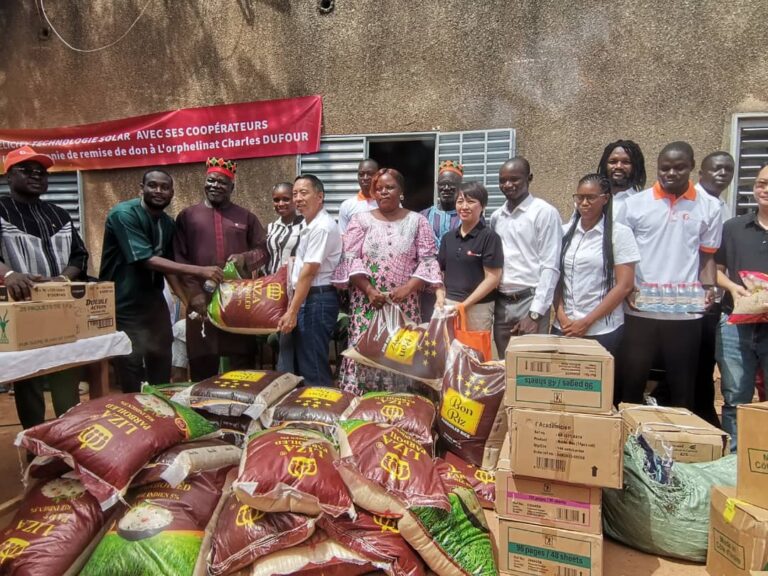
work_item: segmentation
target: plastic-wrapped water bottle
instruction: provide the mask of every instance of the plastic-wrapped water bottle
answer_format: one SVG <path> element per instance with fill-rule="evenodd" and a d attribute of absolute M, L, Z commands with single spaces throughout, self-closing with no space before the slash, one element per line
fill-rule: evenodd
<path fill-rule="evenodd" d="M 204 282 L 203 288 L 205 292 L 209 293 L 209 294 L 214 292 L 218 286 L 218 283 L 213 280 L 209 279 Z"/>
<path fill-rule="evenodd" d="M 661 288 L 661 301 L 660 312 L 665 313 L 671 313 L 675 312 L 676 302 L 676 293 L 675 286 L 670 283 L 664 283 Z"/>
<path fill-rule="evenodd" d="M 659 312 L 661 307 L 661 296 L 658 283 L 647 283 L 647 287 L 646 306 L 645 311 L 650 312 Z"/>
<path fill-rule="evenodd" d="M 648 283 L 641 283 L 637 294 L 635 300 L 635 305 L 637 309 L 643 311 L 647 311 L 647 307 L 648 305 L 647 301 L 648 295 Z"/>
<path fill-rule="evenodd" d="M 683 282 L 676 284 L 676 302 L 674 311 L 677 313 L 684 313 L 692 311 L 692 298 L 691 289 L 692 285 L 688 283 Z"/>
<path fill-rule="evenodd" d="M 706 307 L 706 292 L 699 281 L 692 284 L 691 295 L 691 310 L 695 312 L 703 312 Z"/>

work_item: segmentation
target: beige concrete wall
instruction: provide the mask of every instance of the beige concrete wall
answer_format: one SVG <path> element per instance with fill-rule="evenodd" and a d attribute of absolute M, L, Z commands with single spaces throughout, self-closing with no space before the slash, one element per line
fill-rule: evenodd
<path fill-rule="evenodd" d="M 517 128 L 519 151 L 531 160 L 535 176 L 534 191 L 566 211 L 575 180 L 594 168 L 605 143 L 620 137 L 636 139 L 645 151 L 651 176 L 659 146 L 674 139 L 690 140 L 699 158 L 715 148 L 728 147 L 731 115 L 738 111 L 768 111 L 768 73 L 765 36 L 768 12 L 759 0 L 616 0 L 612 2 L 581 0 L 337 0 L 335 13 L 320 17 L 314 0 L 153 0 L 143 18 L 123 41 L 108 50 L 87 54 L 71 51 L 56 39 L 40 40 L 41 21 L 34 2 L 0 2 L 0 118 L 7 127 L 40 127 L 92 122 L 177 108 L 319 93 L 324 96 L 324 134 Z M 107 44 L 124 31 L 145 4 L 144 0 L 61 0 L 45 2 L 52 22 L 71 43 L 86 48 Z M 133 194 L 141 170 L 94 172 L 85 176 L 88 243 L 98 261 L 102 221 L 108 206 Z M 270 183 L 293 176 L 294 158 L 243 161 L 240 177 L 239 199 L 266 219 L 271 218 L 267 195 Z M 200 166 L 178 166 L 175 210 L 198 199 L 203 174 Z"/>

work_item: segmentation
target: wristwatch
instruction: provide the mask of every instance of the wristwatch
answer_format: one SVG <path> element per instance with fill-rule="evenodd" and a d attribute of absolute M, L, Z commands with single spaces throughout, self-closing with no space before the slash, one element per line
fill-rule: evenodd
<path fill-rule="evenodd" d="M 530 311 L 529 314 L 529 318 L 534 321 L 537 322 L 540 320 L 541 316 L 542 315 L 538 313 L 533 311 Z"/>

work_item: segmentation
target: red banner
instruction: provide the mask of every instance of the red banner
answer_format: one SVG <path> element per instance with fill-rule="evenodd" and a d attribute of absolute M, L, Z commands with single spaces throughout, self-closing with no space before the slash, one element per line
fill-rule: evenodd
<path fill-rule="evenodd" d="M 322 112 L 322 97 L 317 95 L 296 98 L 185 109 L 87 125 L 35 130 L 0 130 L 0 154 L 4 155 L 16 148 L 27 145 L 54 158 L 55 162 L 52 171 L 105 169 L 198 162 L 213 156 L 234 159 L 312 153 L 319 150 Z"/>

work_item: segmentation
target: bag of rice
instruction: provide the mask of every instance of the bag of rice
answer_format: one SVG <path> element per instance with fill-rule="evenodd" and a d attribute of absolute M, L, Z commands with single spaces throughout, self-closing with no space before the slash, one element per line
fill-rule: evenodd
<path fill-rule="evenodd" d="M 306 387 L 296 389 L 285 397 L 277 404 L 266 411 L 261 418 L 262 425 L 267 428 L 289 422 L 312 422 L 324 425 L 319 428 L 335 426 L 355 396 L 353 394 L 329 387 Z"/>
<path fill-rule="evenodd" d="M 283 372 L 256 370 L 232 371 L 206 379 L 182 390 L 173 397 L 173 401 L 195 409 L 218 415 L 236 417 L 244 415 L 254 419 L 259 418 L 263 411 L 301 383 L 302 378 L 293 374 Z"/>
<path fill-rule="evenodd" d="M 739 271 L 739 275 L 742 281 L 749 292 L 749 295 L 737 299 L 734 304 L 733 312 L 728 318 L 728 324 L 764 323 L 768 321 L 768 274 L 751 271 Z"/>
<path fill-rule="evenodd" d="M 193 576 L 199 561 L 201 566 L 205 558 L 199 559 L 206 528 L 211 520 L 225 490 L 228 469 L 222 468 L 191 475 L 175 489 L 165 482 L 156 482 L 131 490 L 129 497 L 129 506 L 112 524 L 96 548 L 82 571 L 81 576 L 151 575 L 156 576 Z"/>
<path fill-rule="evenodd" d="M 444 456 L 445 461 L 451 466 L 462 473 L 474 490 L 482 507 L 488 509 L 495 509 L 496 480 L 496 474 L 495 470 L 486 470 L 475 466 L 466 462 L 448 450 Z"/>
<path fill-rule="evenodd" d="M 395 373 L 423 382 L 436 390 L 440 391 L 440 384 L 446 365 L 446 355 L 454 336 L 453 329 L 455 310 L 451 309 L 436 310 L 432 318 L 428 324 L 415 325 L 407 319 L 400 308 L 392 304 L 388 304 L 375 312 L 368 328 L 353 346 L 342 354 L 359 363 Z"/>
<path fill-rule="evenodd" d="M 498 570 L 495 562 L 490 532 L 485 520 L 484 513 L 472 488 L 462 474 L 437 458 L 436 466 L 451 502 L 450 511 L 428 506 L 416 506 L 409 509 L 400 520 L 398 524 L 401 534 L 438 576 L 498 576 Z"/>
<path fill-rule="evenodd" d="M 408 393 L 371 392 L 359 397 L 355 397 L 342 416 L 345 421 L 354 419 L 388 424 L 401 428 L 410 434 L 432 454 L 434 449 L 434 442 L 432 431 L 434 425 L 436 409 L 434 404 L 428 399 L 416 394 Z"/>
<path fill-rule="evenodd" d="M 157 393 L 162 395 L 168 399 L 173 399 L 173 396 L 194 385 L 194 382 L 171 383 L 151 385 L 145 382 L 142 385 L 141 392 L 147 392 L 148 390 L 152 390 Z"/>
<path fill-rule="evenodd" d="M 336 463 L 341 477 L 352 495 L 355 504 L 375 514 L 391 517 L 402 516 L 406 508 L 417 505 L 442 507 L 447 511 L 450 506 L 432 459 L 422 445 L 413 437 L 399 428 L 385 424 L 371 423 L 358 420 L 349 420 L 341 423 L 339 429 L 340 460 Z"/>
<path fill-rule="evenodd" d="M 244 446 L 246 440 L 249 435 L 263 429 L 259 420 L 253 420 L 248 416 L 243 416 L 235 417 L 212 414 L 201 410 L 196 410 L 196 412 L 218 427 L 220 431 L 220 438 L 224 441 L 232 445 L 239 447 Z"/>
<path fill-rule="evenodd" d="M 74 470 L 87 490 L 96 497 L 103 509 L 108 509 L 121 498 L 133 477 L 154 457 L 165 450 L 184 441 L 193 440 L 216 432 L 215 426 L 191 410 L 168 400 L 148 389 L 148 393 L 117 394 L 88 401 L 75 406 L 59 418 L 20 432 L 14 443 L 37 455 L 59 457 Z"/>
<path fill-rule="evenodd" d="M 208 562 L 208 573 L 213 576 L 224 576 L 246 567 L 259 558 L 281 550 L 293 547 L 307 540 L 314 532 L 317 519 L 304 515 L 280 512 L 276 513 L 264 513 L 239 502 L 232 492 L 227 498 L 217 522 L 212 541 Z"/>
<path fill-rule="evenodd" d="M 379 566 L 389 576 L 425 576 L 424 564 L 399 533 L 396 519 L 376 516 L 358 509 L 358 519 L 320 517 L 319 525 L 328 536 Z"/>
<path fill-rule="evenodd" d="M 17 575 L 76 574 L 90 552 L 90 544 L 97 540 L 100 532 L 104 528 L 106 518 L 97 501 L 77 479 L 57 478 L 36 484 L 24 497 L 9 526 L 0 533 L 0 574 Z"/>
<path fill-rule="evenodd" d="M 442 391 L 438 415 L 438 428 L 441 439 L 448 449 L 469 463 L 487 469 L 492 469 L 496 467 L 502 444 L 507 432 L 507 421 L 503 407 L 503 399 L 505 391 L 505 364 L 499 361 L 480 363 L 474 351 L 456 340 L 450 347 L 448 366 L 442 381 Z"/>
<path fill-rule="evenodd" d="M 219 439 L 210 439 L 180 444 L 167 450 L 155 458 L 142 469 L 132 482 L 132 487 L 159 481 L 166 481 L 173 487 L 178 486 L 189 474 L 226 467 L 238 466 L 241 456 L 241 449 Z"/>
<path fill-rule="evenodd" d="M 73 469 L 65 463 L 61 458 L 49 456 L 36 456 L 30 463 L 24 473 L 25 478 L 40 479 L 50 479 L 57 478 L 71 471 Z"/>
<path fill-rule="evenodd" d="M 264 512 L 292 512 L 318 516 L 322 512 L 335 516 L 347 514 L 353 517 L 355 513 L 350 496 L 334 464 L 337 457 L 337 449 L 329 438 L 320 432 L 294 427 L 283 426 L 255 433 L 248 440 L 240 466 L 238 478 L 232 486 L 240 501 Z"/>
<path fill-rule="evenodd" d="M 276 331 L 278 322 L 288 309 L 288 298 L 286 289 L 287 279 L 287 266 L 283 266 L 274 274 L 253 279 L 227 280 L 220 283 L 208 307 L 208 317 L 213 325 L 226 332 L 245 334 L 269 334 Z"/>

